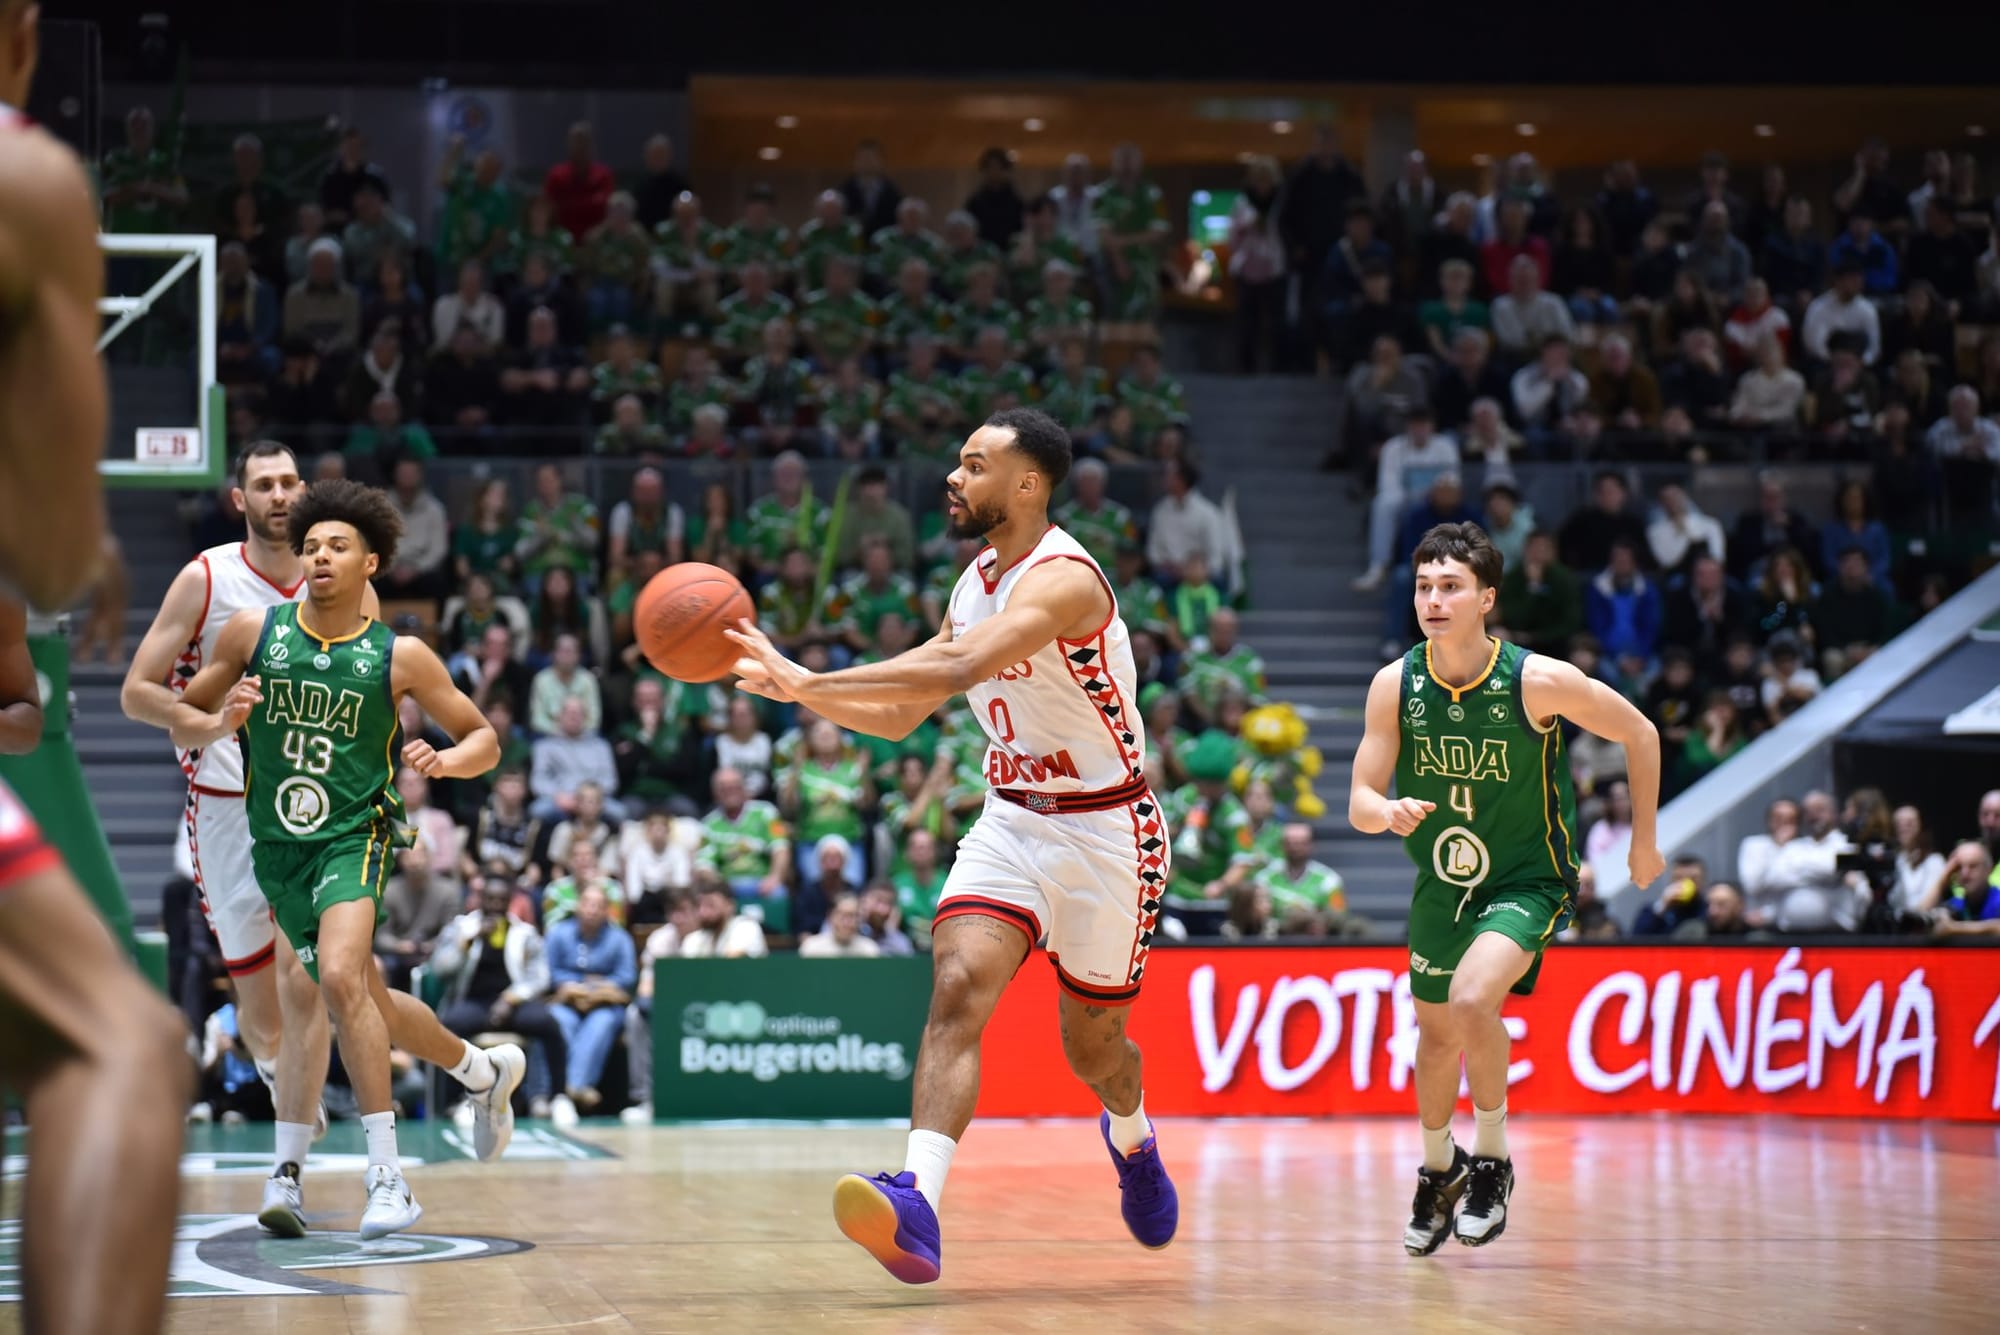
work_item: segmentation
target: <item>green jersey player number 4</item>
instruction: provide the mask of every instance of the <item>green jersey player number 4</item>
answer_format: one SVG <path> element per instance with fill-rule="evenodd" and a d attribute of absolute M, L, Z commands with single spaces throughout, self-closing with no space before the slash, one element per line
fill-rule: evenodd
<path fill-rule="evenodd" d="M 1531 653 L 1486 634 L 1502 573 L 1502 557 L 1476 524 L 1447 524 L 1429 530 L 1413 555 L 1415 606 L 1425 641 L 1375 675 L 1367 698 L 1365 735 L 1354 760 L 1349 817 L 1357 831 L 1400 835 L 1417 869 L 1409 925 L 1411 991 L 1420 1027 L 1416 1071 L 1425 1158 L 1404 1246 L 1412 1255 L 1429 1255 L 1452 1233 L 1465 1245 L 1485 1245 L 1501 1235 L 1515 1175 L 1504 1132 L 1510 1043 L 1500 1013 L 1507 994 L 1532 992 L 1546 945 L 1569 917 L 1578 876 L 1576 809 L 1560 727 L 1565 721 L 1626 747 L 1633 811 L 1629 873 L 1642 888 L 1664 870 L 1655 835 L 1660 760 L 1657 730 L 1627 699 L 1563 661 Z M 1450 1125 L 1458 1099 L 1461 1060 L 1474 1107 L 1475 1139 L 1470 1156 L 1454 1145 Z"/>
<path fill-rule="evenodd" d="M 201 748 L 237 732 L 245 760 L 245 800 L 256 878 L 302 965 L 320 985 L 362 1115 L 369 1160 L 368 1203 L 359 1229 L 364 1240 L 407 1228 L 422 1214 L 400 1172 L 390 1100 L 390 1043 L 444 1068 L 474 1094 L 476 1151 L 483 1160 L 498 1157 L 512 1131 L 511 1096 L 526 1070 L 521 1049 L 505 1045 L 483 1053 L 450 1034 L 416 998 L 388 990 L 371 956 L 378 904 L 398 849 L 410 843 L 394 781 L 399 762 L 429 777 L 471 778 L 492 769 L 500 752 L 494 731 L 424 641 L 394 634 L 361 610 L 371 576 L 392 560 L 402 525 L 385 494 L 343 480 L 315 483 L 291 509 L 287 534 L 303 562 L 309 602 L 242 611 L 225 623 L 211 660 L 185 687 L 170 729 L 177 746 Z M 304 1230 L 296 1165 L 283 1165 L 267 1191 L 266 1227 L 296 1235 Z M 414 738 L 399 748 L 398 703 L 407 695 L 456 740 L 442 751 Z"/>

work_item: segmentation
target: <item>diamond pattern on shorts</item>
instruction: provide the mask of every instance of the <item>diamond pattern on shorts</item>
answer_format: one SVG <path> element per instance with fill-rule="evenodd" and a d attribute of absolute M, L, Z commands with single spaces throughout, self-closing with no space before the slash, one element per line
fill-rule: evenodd
<path fill-rule="evenodd" d="M 1133 807 L 1139 878 L 1141 886 L 1136 939 L 1132 955 L 1129 981 L 1135 984 L 1141 980 L 1147 955 L 1158 927 L 1163 904 L 1162 894 L 1166 869 L 1166 829 L 1156 801 L 1148 799 L 1135 802 Z"/>

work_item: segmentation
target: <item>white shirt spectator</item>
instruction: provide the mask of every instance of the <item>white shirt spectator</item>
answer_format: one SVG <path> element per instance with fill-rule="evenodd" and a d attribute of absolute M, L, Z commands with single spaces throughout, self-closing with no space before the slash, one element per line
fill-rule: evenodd
<path fill-rule="evenodd" d="M 679 954 L 684 958 L 760 958 L 768 955 L 768 947 L 762 927 L 757 921 L 739 914 L 717 932 L 706 929 L 698 929 L 687 936 L 681 943 Z"/>
<path fill-rule="evenodd" d="M 530 790 L 537 798 L 548 798 L 573 793 L 584 782 L 596 782 L 609 796 L 618 790 L 618 778 L 614 754 L 609 742 L 597 735 L 586 735 L 574 738 L 555 734 L 539 738 L 533 745 Z"/>
<path fill-rule="evenodd" d="M 1948 415 L 1933 424 L 1925 436 L 1926 445 L 1936 455 L 1942 458 L 1982 457 L 1988 461 L 2000 463 L 2000 427 L 1989 418 L 1975 417 L 1968 429 L 1962 431 Z"/>
<path fill-rule="evenodd" d="M 1947 866 L 1943 854 L 1933 851 L 1919 861 L 1912 862 L 1900 852 L 1895 859 L 1895 881 L 1890 891 L 1889 902 L 1891 909 L 1899 913 L 1916 911 Z"/>
<path fill-rule="evenodd" d="M 1770 374 L 1758 366 L 1747 371 L 1737 383 L 1730 410 L 1732 420 L 1754 425 L 1781 426 L 1796 424 L 1807 390 L 1803 377 L 1787 365 Z"/>
<path fill-rule="evenodd" d="M 1837 334 L 1859 335 L 1864 341 L 1862 363 L 1873 366 L 1878 360 L 1881 350 L 1881 334 L 1879 316 L 1874 304 L 1863 295 L 1844 302 L 1836 290 L 1829 290 L 1814 298 L 1805 311 L 1802 323 L 1802 341 L 1807 354 L 1818 361 L 1829 359 L 1828 339 Z"/>
<path fill-rule="evenodd" d="M 456 292 L 449 293 L 435 300 L 433 310 L 433 350 L 447 349 L 460 325 L 470 326 L 480 337 L 484 351 L 493 352 L 505 336 L 505 308 L 492 293 L 483 291 L 469 304 Z"/>
<path fill-rule="evenodd" d="M 1703 544 L 1716 559 L 1726 561 L 1726 535 L 1720 522 L 1700 511 L 1690 502 L 1688 509 L 1678 522 L 1663 510 L 1647 525 L 1647 540 L 1655 560 L 1662 570 L 1677 570 L 1692 549 Z"/>
<path fill-rule="evenodd" d="M 866 936 L 858 934 L 843 946 L 836 939 L 829 929 L 804 938 L 799 944 L 798 953 L 803 958 L 878 958 L 882 953 L 877 943 Z"/>
<path fill-rule="evenodd" d="M 1550 335 L 1561 334 L 1573 343 L 1578 336 L 1575 324 L 1566 304 L 1554 294 L 1543 291 L 1524 304 L 1509 293 L 1498 296 L 1491 305 L 1489 316 L 1494 339 L 1501 348 L 1518 356 L 1530 356 Z"/>
<path fill-rule="evenodd" d="M 1197 491 L 1191 490 L 1179 499 L 1169 496 L 1162 498 L 1151 511 L 1146 555 L 1151 564 L 1177 567 L 1196 554 L 1205 558 L 1212 578 L 1219 577 L 1225 569 L 1225 520 L 1219 507 Z"/>
<path fill-rule="evenodd" d="M 1561 377 L 1551 377 L 1540 362 L 1536 360 L 1516 371 L 1510 382 L 1510 389 L 1519 419 L 1532 425 L 1541 421 L 1554 403 L 1556 418 L 1567 416 L 1586 403 L 1589 395 L 1588 381 L 1579 370 L 1572 367 Z"/>
<path fill-rule="evenodd" d="M 619 855 L 624 871 L 623 878 L 632 897 L 684 889 L 693 882 L 693 848 L 699 845 L 701 825 L 697 822 L 676 817 L 671 824 L 664 849 L 653 849 L 644 821 L 634 820 L 627 823 L 621 837 Z"/>
<path fill-rule="evenodd" d="M 1776 305 L 1768 305 L 1755 316 L 1739 319 L 1737 313 L 1732 313 L 1725 324 L 1723 333 L 1726 343 L 1748 362 L 1755 362 L 1759 346 L 1767 336 L 1782 342 L 1780 335 L 1792 328 L 1789 316 Z"/>
<path fill-rule="evenodd" d="M 1816 695 L 1825 687 L 1819 672 L 1801 663 L 1788 677 L 1781 679 L 1775 674 L 1765 677 L 1760 686 L 1760 697 L 1767 711 L 1774 709 L 1787 690 L 1795 688 Z"/>
<path fill-rule="evenodd" d="M 1738 888 L 1744 896 L 1746 914 L 1762 910 L 1775 911 L 1777 886 L 1772 873 L 1780 846 L 1774 837 L 1767 832 L 1744 837 L 1739 846 L 1737 865 Z"/>
<path fill-rule="evenodd" d="M 586 839 L 596 854 L 600 873 L 604 878 L 624 880 L 621 868 L 622 848 L 619 824 L 601 816 Z M 563 868 L 569 868 L 572 848 L 581 835 L 574 820 L 565 820 L 555 825 L 550 837 L 548 859 L 550 863 Z"/>
<path fill-rule="evenodd" d="M 1818 838 L 1803 833 L 1777 850 L 1767 874 L 1778 895 L 1776 927 L 1782 932 L 1853 931 L 1858 928 L 1865 905 L 1865 892 L 1857 891 L 1835 864 L 1839 853 L 1853 850 L 1850 841 L 1837 828 Z"/>
<path fill-rule="evenodd" d="M 449 517 L 441 501 L 428 490 L 421 490 L 407 504 L 399 491 L 389 491 L 389 501 L 403 519 L 403 533 L 397 545 L 395 564 L 409 566 L 425 574 L 440 569 L 450 554 Z"/>
<path fill-rule="evenodd" d="M 758 730 L 747 740 L 739 741 L 725 731 L 714 736 L 717 769 L 735 769 L 743 776 L 746 792 L 751 799 L 768 798 L 770 794 L 770 779 L 773 762 L 773 743 L 770 735 Z"/>
<path fill-rule="evenodd" d="M 563 705 L 573 698 L 583 705 L 585 732 L 594 732 L 599 729 L 602 717 L 601 691 L 594 675 L 580 667 L 575 669 L 566 682 L 557 667 L 549 666 L 536 673 L 531 683 L 528 725 L 532 733 L 553 735 L 559 731 L 559 719 Z"/>
<path fill-rule="evenodd" d="M 1378 492 L 1392 492 L 1399 496 L 1412 496 L 1424 493 L 1440 473 L 1459 470 L 1461 458 L 1458 443 L 1449 433 L 1432 433 L 1421 447 L 1414 444 L 1407 433 L 1394 436 L 1383 445 L 1378 462 Z"/>

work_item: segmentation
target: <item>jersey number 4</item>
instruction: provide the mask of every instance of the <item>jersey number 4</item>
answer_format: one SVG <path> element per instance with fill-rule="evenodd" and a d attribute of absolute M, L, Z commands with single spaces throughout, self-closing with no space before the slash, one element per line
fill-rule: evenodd
<path fill-rule="evenodd" d="M 1450 786 L 1449 803 L 1451 809 L 1461 814 L 1466 821 L 1470 822 L 1476 819 L 1476 808 L 1470 784 L 1465 783 L 1454 783 Z"/>
<path fill-rule="evenodd" d="M 332 740 L 323 734 L 308 734 L 298 730 L 287 731 L 283 744 L 283 753 L 297 770 L 316 775 L 324 775 L 330 770 L 332 758 Z"/>

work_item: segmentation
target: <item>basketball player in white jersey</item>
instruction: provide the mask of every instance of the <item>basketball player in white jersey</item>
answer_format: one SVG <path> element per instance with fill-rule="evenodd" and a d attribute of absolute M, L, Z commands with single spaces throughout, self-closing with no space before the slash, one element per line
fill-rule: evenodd
<path fill-rule="evenodd" d="M 956 582 L 945 623 L 931 642 L 882 663 L 817 675 L 786 659 L 747 621 L 730 634 L 746 651 L 737 668 L 743 690 L 804 705 L 845 728 L 891 739 L 906 737 L 940 704 L 962 691 L 988 737 L 986 809 L 960 849 L 940 899 L 934 934 L 934 988 L 914 1078 L 912 1128 L 903 1172 L 844 1176 L 835 1187 L 835 1215 L 841 1229 L 905 1283 L 931 1282 L 940 1272 L 939 1198 L 958 1142 L 971 1120 L 979 1091 L 981 1031 L 1029 951 L 1042 945 L 1061 985 L 1060 1030 L 1068 1063 L 1104 1104 L 1099 1128 L 1118 1172 L 1126 1225 L 1143 1246 L 1164 1248 L 1175 1235 L 1179 1204 L 1142 1105 L 1141 1050 L 1125 1035 L 1127 1009 L 1138 995 L 1168 870 L 1169 831 L 1143 776 L 1145 743 L 1129 641 L 1108 581 L 1082 545 L 1048 521 L 1049 505 L 1072 464 L 1068 434 L 1051 416 L 1030 408 L 995 413 L 962 447 L 959 466 L 946 481 L 953 537 L 985 537 L 990 544 Z"/>
<path fill-rule="evenodd" d="M 182 1021 L 132 966 L 69 872 L 12 794 L 0 784 L 0 1084 L 23 1100 L 30 1127 L 21 1234 L 24 1328 L 35 1331 L 123 1334 L 159 1330 L 175 1226 L 179 1157 L 190 1078 Z M 44 609 L 58 609 L 89 586 L 104 548 L 104 508 L 98 471 L 107 417 L 104 377 L 95 352 L 103 263 L 95 238 L 98 217 L 85 174 L 70 151 L 21 117 L 37 55 L 37 7 L 26 0 L 0 0 L 0 585 Z M 0 751 L 24 753 L 40 742 L 41 703 L 19 603 L 0 603 Z"/>
<path fill-rule="evenodd" d="M 276 1151 L 259 1220 L 268 1230 L 294 1238 L 306 1232 L 298 1180 L 311 1142 L 326 1130 L 320 1098 L 329 1060 L 329 1023 L 319 991 L 273 924 L 271 907 L 253 875 L 240 748 L 233 736 L 199 752 L 177 752 L 189 784 L 184 825 L 198 890 L 237 997 L 240 1033 L 272 1095 L 276 1114 Z M 178 573 L 128 669 L 120 700 L 127 716 L 163 729 L 170 726 L 179 694 L 214 654 L 215 641 L 233 614 L 303 598 L 304 567 L 287 538 L 287 514 L 305 489 L 291 448 L 268 439 L 245 446 L 236 463 L 234 500 L 246 519 L 245 539 L 202 551 Z M 371 589 L 364 612 L 377 614 Z"/>

